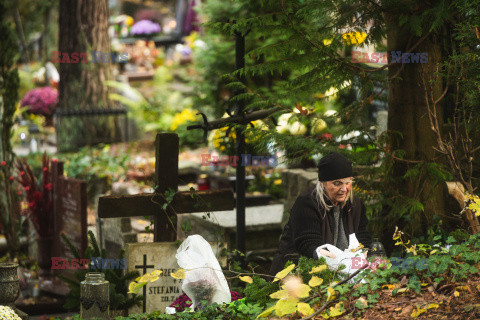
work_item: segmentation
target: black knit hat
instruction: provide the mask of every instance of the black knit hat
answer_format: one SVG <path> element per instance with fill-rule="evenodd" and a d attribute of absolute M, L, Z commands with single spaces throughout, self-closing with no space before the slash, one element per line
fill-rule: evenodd
<path fill-rule="evenodd" d="M 352 163 L 346 158 L 342 155 L 336 152 L 332 152 L 321 158 L 318 164 L 318 177 L 319 181 L 329 181 L 351 177 L 353 176 L 352 169 Z"/>

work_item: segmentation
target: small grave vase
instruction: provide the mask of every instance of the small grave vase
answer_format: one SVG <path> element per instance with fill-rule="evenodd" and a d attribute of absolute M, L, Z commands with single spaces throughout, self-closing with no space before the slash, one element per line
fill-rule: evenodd
<path fill-rule="evenodd" d="M 81 294 L 80 319 L 104 319 L 109 320 L 109 282 L 105 280 L 105 277 L 103 273 L 87 273 L 85 280 L 81 284 Z"/>
<path fill-rule="evenodd" d="M 18 264 L 14 263 L 0 263 L 0 305 L 12 305 L 18 297 L 20 292 L 19 280 L 17 272 Z"/>

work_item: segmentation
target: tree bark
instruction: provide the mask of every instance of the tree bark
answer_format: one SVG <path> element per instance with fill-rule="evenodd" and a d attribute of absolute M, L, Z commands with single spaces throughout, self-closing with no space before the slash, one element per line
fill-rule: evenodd
<path fill-rule="evenodd" d="M 110 109 L 114 107 L 108 98 L 108 89 L 104 83 L 112 78 L 112 62 L 99 63 L 93 61 L 92 51 L 110 54 L 110 44 L 108 34 L 108 5 L 107 0 L 61 0 L 59 10 L 59 50 L 62 54 L 60 60 L 64 59 L 64 54 L 81 53 L 88 53 L 88 63 L 83 63 L 80 56 L 78 63 L 60 63 L 59 103 L 57 108 L 61 113 L 71 110 L 86 112 L 101 109 Z M 57 136 L 58 146 L 60 151 L 74 150 L 84 145 L 89 145 L 104 142 L 108 143 L 120 141 L 120 135 L 119 124 L 113 116 L 96 116 L 66 117 L 60 115 L 57 119 Z"/>
<path fill-rule="evenodd" d="M 420 162 L 441 162 L 437 153 L 433 148 L 437 146 L 436 138 L 429 121 L 426 94 L 436 99 L 442 94 L 443 84 L 441 80 L 435 78 L 436 69 L 441 61 L 441 46 L 439 40 L 433 33 L 422 39 L 413 35 L 407 23 L 400 27 L 398 14 L 386 15 L 388 32 L 387 37 L 388 41 L 387 48 L 389 54 L 394 51 L 405 53 L 420 40 L 421 42 L 411 53 L 428 53 L 428 63 L 394 63 L 388 69 L 389 81 L 388 108 L 388 129 L 390 133 L 397 136 L 391 140 L 391 150 L 405 150 L 404 159 L 414 160 L 410 162 L 394 159 L 392 173 L 394 178 L 398 179 L 399 183 L 395 186 L 400 193 L 407 197 L 415 199 L 424 205 L 424 211 L 414 215 L 412 220 L 404 227 L 414 236 L 426 235 L 429 227 L 436 212 L 444 212 L 444 198 L 442 186 L 434 186 L 433 180 L 427 177 L 424 181 L 417 177 L 413 177 L 405 180 L 401 178 L 408 170 Z M 439 122 L 443 123 L 442 117 L 443 113 L 441 103 L 436 105 Z M 424 83 L 429 87 L 427 93 Z M 429 88 L 431 80 L 435 81 Z"/>

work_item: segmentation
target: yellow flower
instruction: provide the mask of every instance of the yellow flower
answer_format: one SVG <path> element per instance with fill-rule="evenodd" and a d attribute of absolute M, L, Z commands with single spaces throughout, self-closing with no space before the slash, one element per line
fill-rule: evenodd
<path fill-rule="evenodd" d="M 343 42 L 347 45 L 349 45 L 360 44 L 364 42 L 367 36 L 368 35 L 364 32 L 350 32 L 342 34 Z"/>
<path fill-rule="evenodd" d="M 328 46 L 332 43 L 333 39 L 323 39 L 323 44 L 326 46 Z"/>
<path fill-rule="evenodd" d="M 125 20 L 125 24 L 128 26 L 132 26 L 134 22 L 134 20 L 131 16 L 127 16 Z"/>
<path fill-rule="evenodd" d="M 171 127 L 171 131 L 175 131 L 178 127 L 179 126 L 189 121 L 195 122 L 197 120 L 196 113 L 196 112 L 191 109 L 187 108 L 180 113 L 175 114 L 175 115 L 172 121 Z"/>

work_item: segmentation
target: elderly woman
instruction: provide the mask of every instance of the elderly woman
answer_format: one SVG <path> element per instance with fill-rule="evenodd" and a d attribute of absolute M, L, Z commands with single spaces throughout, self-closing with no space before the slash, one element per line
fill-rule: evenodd
<path fill-rule="evenodd" d="M 359 199 L 353 195 L 352 189 L 353 179 L 351 162 L 339 153 L 333 152 L 320 159 L 318 166 L 318 181 L 315 187 L 298 196 L 291 210 L 290 217 L 281 237 L 278 251 L 274 259 L 270 272 L 273 276 L 284 268 L 285 263 L 289 260 L 297 262 L 300 255 L 312 258 L 318 258 L 317 248 L 324 244 L 331 244 L 342 250 L 348 248 L 350 234 L 354 233 L 361 244 L 368 248 L 371 243 L 371 237 L 366 228 L 368 223 L 365 212 L 365 207 Z"/>

